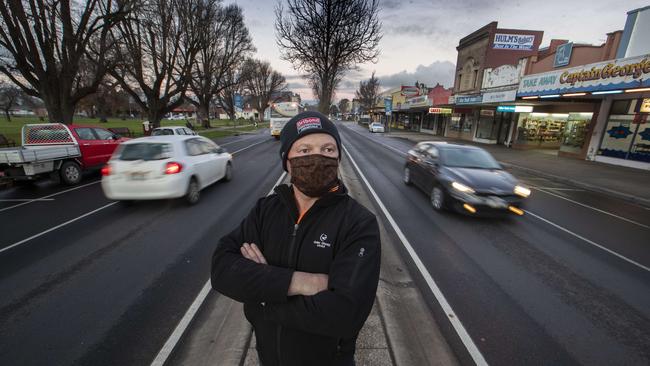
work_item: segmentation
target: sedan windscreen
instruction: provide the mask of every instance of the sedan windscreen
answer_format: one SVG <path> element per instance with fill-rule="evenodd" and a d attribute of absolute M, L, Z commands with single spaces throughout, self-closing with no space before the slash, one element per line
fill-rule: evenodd
<path fill-rule="evenodd" d="M 482 150 L 453 148 L 451 149 L 441 149 L 441 153 L 444 165 L 452 167 L 474 168 L 485 169 L 502 169 L 490 154 Z"/>
<path fill-rule="evenodd" d="M 172 135 L 174 134 L 173 130 L 169 129 L 157 129 L 152 132 L 153 137 L 154 136 L 167 135 Z"/>
<path fill-rule="evenodd" d="M 120 160 L 130 161 L 141 160 L 159 160 L 166 159 L 171 157 L 172 148 L 170 144 L 162 143 L 134 143 L 132 144 L 127 144 L 123 145 L 119 156 Z"/>

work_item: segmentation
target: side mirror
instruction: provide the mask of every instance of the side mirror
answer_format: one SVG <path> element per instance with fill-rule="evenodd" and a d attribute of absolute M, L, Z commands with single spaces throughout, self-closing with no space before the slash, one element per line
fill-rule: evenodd
<path fill-rule="evenodd" d="M 118 134 L 114 134 L 112 137 L 113 140 L 118 140 L 122 137 Z"/>
<path fill-rule="evenodd" d="M 220 147 L 216 149 L 216 152 L 220 154 L 224 153 L 227 151 L 224 148 Z"/>

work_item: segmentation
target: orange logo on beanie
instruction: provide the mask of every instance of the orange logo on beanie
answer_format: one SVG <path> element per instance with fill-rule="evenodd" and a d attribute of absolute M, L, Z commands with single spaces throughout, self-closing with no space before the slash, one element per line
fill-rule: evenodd
<path fill-rule="evenodd" d="M 304 118 L 300 120 L 296 123 L 296 126 L 298 134 L 299 134 L 306 130 L 315 128 L 322 129 L 321 121 L 320 118 L 316 117 L 307 117 L 309 118 Z"/>

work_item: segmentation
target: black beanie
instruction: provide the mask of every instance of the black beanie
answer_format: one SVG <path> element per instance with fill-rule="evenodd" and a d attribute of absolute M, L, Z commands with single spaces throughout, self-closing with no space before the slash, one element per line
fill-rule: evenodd
<path fill-rule="evenodd" d="M 286 163 L 289 150 L 295 141 L 306 135 L 314 133 L 325 133 L 331 135 L 336 141 L 339 152 L 339 160 L 342 153 L 341 148 L 340 136 L 336 127 L 326 116 L 321 113 L 314 111 L 307 111 L 299 114 L 290 119 L 283 128 L 280 135 L 281 146 L 280 153 L 283 169 L 287 171 Z"/>

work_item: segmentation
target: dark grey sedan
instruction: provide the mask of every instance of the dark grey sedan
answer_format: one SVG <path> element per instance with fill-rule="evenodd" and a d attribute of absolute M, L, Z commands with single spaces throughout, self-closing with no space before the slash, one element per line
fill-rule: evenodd
<path fill-rule="evenodd" d="M 519 183 L 517 179 L 503 169 L 493 157 L 486 151 L 478 147 L 434 141 L 418 143 L 413 149 L 409 150 L 404 170 L 403 180 L 407 184 L 413 184 L 429 195 L 432 206 L 438 211 L 446 208 L 473 215 L 503 213 L 511 212 L 523 216 L 522 204 L 531 193 L 530 189 Z"/>

